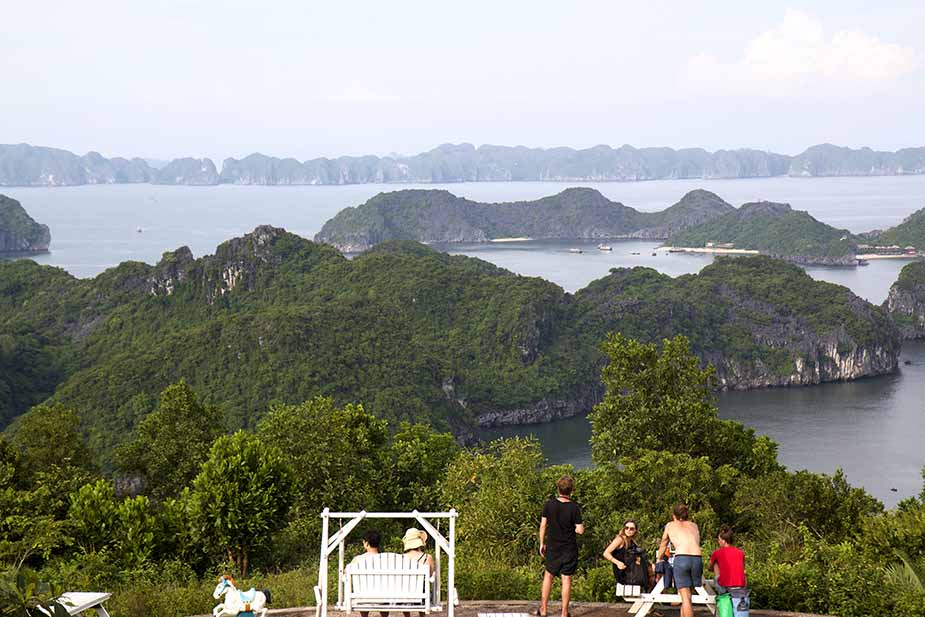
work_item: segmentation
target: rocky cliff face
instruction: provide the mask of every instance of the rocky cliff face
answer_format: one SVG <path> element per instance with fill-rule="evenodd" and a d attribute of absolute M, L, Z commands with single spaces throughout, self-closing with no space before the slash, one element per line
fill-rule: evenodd
<path fill-rule="evenodd" d="M 46 225 L 39 224 L 29 216 L 19 202 L 0 194 L 0 254 L 23 254 L 48 252 L 51 240 L 50 231 Z"/>
<path fill-rule="evenodd" d="M 554 399 L 543 399 L 533 404 L 524 406 L 483 410 L 477 416 L 476 421 L 479 426 L 485 428 L 523 424 L 538 424 L 585 414 L 589 412 L 603 397 L 603 387 L 599 384 L 590 384 L 586 387 L 578 390 L 568 398 Z"/>
<path fill-rule="evenodd" d="M 167 165 L 153 174 L 152 183 L 156 184 L 179 185 L 195 185 L 200 186 L 215 185 L 219 184 L 219 175 L 213 162 L 209 159 L 182 158 L 173 160 Z"/>
<path fill-rule="evenodd" d="M 842 331 L 832 335 L 819 338 L 810 337 L 792 346 L 780 347 L 793 357 L 788 372 L 780 374 L 780 367 L 775 367 L 758 360 L 744 364 L 734 358 L 705 354 L 706 358 L 716 366 L 719 388 L 726 390 L 743 390 L 779 386 L 803 386 L 839 381 L 851 381 L 861 378 L 889 374 L 898 368 L 898 346 L 860 345 Z"/>
<path fill-rule="evenodd" d="M 152 170 L 142 158 L 129 160 L 121 158 L 106 159 L 96 152 L 91 152 L 82 157 L 64 150 L 20 144 L 16 145 L 0 145 L 0 186 L 70 186 L 74 185 L 149 182 Z"/>
<path fill-rule="evenodd" d="M 893 152 L 874 151 L 868 148 L 853 149 L 835 146 L 831 144 L 824 144 L 811 147 L 791 161 L 788 172 L 790 176 L 871 176 L 921 174 L 925 173 L 925 148 L 908 148 Z"/>
<path fill-rule="evenodd" d="M 892 286 L 883 307 L 893 319 L 900 331 L 902 338 L 907 339 L 925 338 L 925 262 L 919 261 L 907 265 L 903 268 L 897 280 Z"/>
<path fill-rule="evenodd" d="M 637 148 L 626 145 L 615 149 L 604 145 L 582 150 L 567 148 L 539 149 L 485 145 L 477 148 L 470 144 L 446 144 L 427 152 L 408 157 L 342 157 L 335 159 L 318 158 L 300 163 L 292 159 L 278 159 L 255 153 L 241 160 L 229 158 L 223 164 L 222 182 L 245 184 L 317 184 L 380 183 L 429 183 L 497 181 L 626 181 L 675 178 L 721 178 L 762 177 L 786 174 L 789 157 L 753 150 L 719 151 L 713 154 L 701 149 Z"/>
<path fill-rule="evenodd" d="M 130 160 L 119 157 L 108 159 L 95 152 L 91 152 L 81 158 L 86 174 L 86 184 L 146 183 L 150 181 L 153 175 L 153 170 L 144 160 L 137 158 Z"/>

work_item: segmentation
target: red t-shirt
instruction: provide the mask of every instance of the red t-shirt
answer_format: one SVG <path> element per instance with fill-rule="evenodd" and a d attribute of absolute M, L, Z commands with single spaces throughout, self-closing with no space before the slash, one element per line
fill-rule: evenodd
<path fill-rule="evenodd" d="M 711 554 L 710 561 L 711 569 L 715 564 L 719 564 L 719 573 L 718 584 L 724 587 L 743 587 L 747 586 L 745 574 L 745 555 L 743 551 L 736 547 L 732 546 L 726 546 L 718 549 Z"/>

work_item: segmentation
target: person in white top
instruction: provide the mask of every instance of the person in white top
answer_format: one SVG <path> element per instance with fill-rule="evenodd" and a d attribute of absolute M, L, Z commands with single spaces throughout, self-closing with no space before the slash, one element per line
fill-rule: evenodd
<path fill-rule="evenodd" d="M 350 563 L 356 563 L 366 558 L 371 555 L 375 555 L 380 553 L 381 541 L 381 534 L 376 530 L 368 530 L 364 535 L 362 542 L 365 553 L 355 556 Z M 361 617 L 369 617 L 369 611 L 359 611 Z M 380 617 L 388 617 L 388 612 L 380 612 Z"/>

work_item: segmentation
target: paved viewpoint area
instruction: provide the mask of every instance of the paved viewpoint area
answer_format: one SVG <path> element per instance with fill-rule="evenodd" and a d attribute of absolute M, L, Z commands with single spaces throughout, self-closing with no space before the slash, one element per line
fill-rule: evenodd
<path fill-rule="evenodd" d="M 478 617 L 480 613 L 495 613 L 500 614 L 509 613 L 532 614 L 538 607 L 538 601 L 463 601 L 455 610 L 455 617 Z M 572 617 L 624 617 L 630 615 L 628 609 L 630 605 L 626 603 L 605 603 L 571 602 L 570 609 Z M 314 617 L 315 611 L 314 607 L 298 607 L 286 609 L 274 609 L 269 611 L 268 615 L 274 617 Z M 813 614 L 792 612 L 772 611 L 752 609 L 749 617 L 827 617 Z M 678 607 L 657 607 L 656 611 L 665 617 L 678 617 L 680 612 Z M 549 617 L 558 617 L 561 604 L 550 602 Z M 712 614 L 705 608 L 695 610 L 696 617 L 708 617 Z M 344 612 L 329 610 L 330 617 L 348 617 Z M 350 617 L 358 617 L 358 613 L 352 613 Z M 443 611 L 434 615 L 445 615 Z"/>

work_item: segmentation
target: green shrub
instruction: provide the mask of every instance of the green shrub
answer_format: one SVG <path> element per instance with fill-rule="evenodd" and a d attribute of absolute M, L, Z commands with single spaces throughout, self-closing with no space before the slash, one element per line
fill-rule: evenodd
<path fill-rule="evenodd" d="M 456 576 L 456 586 L 461 600 L 506 600 L 539 597 L 543 568 L 538 561 L 533 565 L 512 566 L 508 564 L 488 562 L 477 560 L 459 560 Z M 554 590 L 554 595 L 558 596 L 558 591 Z"/>

